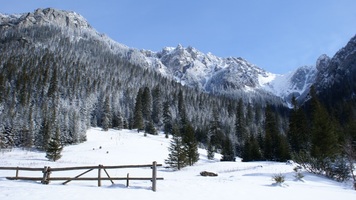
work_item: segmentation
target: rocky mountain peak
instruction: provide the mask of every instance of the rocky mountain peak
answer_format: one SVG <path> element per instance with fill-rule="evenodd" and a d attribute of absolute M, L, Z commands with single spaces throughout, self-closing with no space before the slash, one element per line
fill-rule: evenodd
<path fill-rule="evenodd" d="M 325 54 L 324 54 L 320 56 L 319 57 L 317 60 L 316 65 L 316 69 L 319 71 L 324 71 L 326 69 L 330 62 L 330 57 Z"/>
<path fill-rule="evenodd" d="M 26 13 L 18 15 L 0 15 L 0 22 L 1 26 L 14 26 L 16 25 L 20 27 L 25 27 L 33 25 L 54 25 L 63 27 L 67 27 L 73 29 L 93 29 L 89 24 L 85 19 L 85 18 L 78 14 L 74 12 L 66 11 L 59 10 L 51 8 L 44 9 L 38 9 L 33 12 Z"/>
<path fill-rule="evenodd" d="M 164 76 L 176 81 L 184 85 L 196 88 L 206 92 L 222 94 L 232 96 L 244 95 L 247 93 L 255 95 L 269 95 L 287 100 L 292 96 L 304 96 L 303 94 L 308 91 L 310 86 L 315 83 L 325 85 L 330 85 L 330 80 L 335 80 L 354 70 L 338 63 L 346 61 L 351 62 L 356 52 L 356 37 L 350 40 L 346 47 L 340 50 L 332 59 L 325 55 L 321 55 L 318 59 L 315 66 L 309 67 L 302 67 L 288 74 L 280 75 L 270 73 L 254 65 L 242 58 L 236 57 L 221 58 L 210 53 L 204 53 L 190 46 L 186 47 L 180 44 L 175 47 L 165 47 L 160 52 L 155 52 L 148 50 L 139 50 L 122 45 L 95 31 L 82 16 L 74 12 L 58 10 L 50 8 L 38 9 L 31 13 L 8 15 L 0 14 L 0 31 L 15 30 L 19 32 L 20 37 L 16 38 L 7 37 L 4 33 L 1 41 L 20 40 L 24 39 L 33 43 L 37 47 L 52 49 L 56 50 L 55 44 L 64 37 L 74 44 L 79 44 L 83 45 L 83 40 L 90 42 L 95 41 L 96 47 L 110 51 L 131 63 L 146 68 L 150 68 L 160 73 Z M 51 36 L 47 34 L 42 37 L 33 37 L 33 35 L 23 32 L 21 29 L 29 30 L 29 27 L 33 27 L 32 31 L 37 34 L 38 28 L 44 28 L 53 31 Z M 87 52 L 93 52 L 91 47 Z"/>
<path fill-rule="evenodd" d="M 318 69 L 318 74 L 316 79 L 315 84 L 319 90 L 328 90 L 332 87 L 338 86 L 339 87 L 349 87 L 348 90 L 352 91 L 353 86 L 349 86 L 354 84 L 354 75 L 356 72 L 356 36 L 354 36 L 347 44 L 346 46 L 342 48 L 330 59 L 322 59 L 324 58 L 318 59 L 317 65 Z"/>

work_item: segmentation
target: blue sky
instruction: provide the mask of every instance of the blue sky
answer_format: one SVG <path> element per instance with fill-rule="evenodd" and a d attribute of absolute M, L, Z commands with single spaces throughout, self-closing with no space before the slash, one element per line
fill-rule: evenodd
<path fill-rule="evenodd" d="M 285 73 L 304 65 L 314 65 L 317 58 L 322 54 L 332 56 L 350 40 L 356 33 L 356 0 L 350 0 L 216 0 L 182 0 L 178 1 L 160 0 L 105 0 L 101 1 L 81 0 L 0 0 L 0 13 L 18 13 L 31 12 L 38 8 L 52 7 L 57 9 L 74 11 L 84 16 L 96 30 L 107 35 L 116 41 L 134 48 L 158 51 L 167 46 L 176 47 L 179 43 L 186 47 L 191 46 L 205 53 L 210 52 L 221 57 L 241 57 L 254 64 L 273 73 Z"/>

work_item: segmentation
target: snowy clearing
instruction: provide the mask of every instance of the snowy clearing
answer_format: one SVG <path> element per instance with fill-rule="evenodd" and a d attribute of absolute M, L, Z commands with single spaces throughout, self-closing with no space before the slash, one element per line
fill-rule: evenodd
<path fill-rule="evenodd" d="M 0 167 L 42 167 L 46 166 L 57 167 L 112 165 L 150 164 L 154 161 L 164 166 L 158 168 L 158 177 L 164 177 L 164 180 L 157 181 L 157 192 L 151 191 L 151 181 L 130 181 L 130 186 L 126 189 L 126 181 L 115 181 L 115 185 L 108 181 L 102 181 L 102 187 L 97 187 L 97 181 L 73 181 L 63 186 L 61 181 L 53 181 L 48 185 L 43 185 L 39 182 L 17 180 L 17 181 L 6 180 L 5 176 L 15 176 L 15 171 L 0 171 L 0 199 L 14 200 L 25 199 L 49 199 L 53 200 L 74 199 L 153 199 L 157 200 L 194 199 L 214 200 L 219 199 L 281 199 L 285 200 L 302 199 L 355 199 L 356 193 L 350 183 L 339 183 L 328 179 L 304 172 L 304 181 L 297 181 L 293 169 L 296 165 L 289 165 L 285 163 L 265 162 L 219 162 L 220 155 L 215 154 L 216 159 L 212 162 L 206 158 L 206 151 L 199 148 L 200 159 L 196 165 L 184 168 L 180 171 L 173 171 L 165 167 L 164 160 L 168 157 L 169 139 L 165 138 L 163 134 L 156 136 L 149 135 L 145 137 L 139 132 L 128 130 L 111 130 L 104 132 L 97 128 L 93 128 L 88 131 L 87 136 L 88 141 L 82 144 L 65 147 L 62 153 L 62 158 L 56 162 L 49 162 L 45 157 L 45 153 L 34 151 L 26 151 L 18 149 L 0 153 Z M 151 176 L 152 170 L 148 168 L 133 168 L 129 169 L 111 169 L 107 172 L 112 176 L 124 176 L 128 173 L 132 176 Z M 280 173 L 286 177 L 283 185 L 275 185 L 272 176 Z M 57 176 L 61 173 L 65 173 L 65 176 L 75 176 L 83 172 L 83 170 L 65 172 L 53 172 L 53 176 Z M 218 173 L 218 177 L 200 177 L 200 172 L 204 170 Z M 30 172 L 20 171 L 21 176 L 41 176 L 42 172 Z M 88 176 L 97 177 L 97 171 L 93 170 Z"/>

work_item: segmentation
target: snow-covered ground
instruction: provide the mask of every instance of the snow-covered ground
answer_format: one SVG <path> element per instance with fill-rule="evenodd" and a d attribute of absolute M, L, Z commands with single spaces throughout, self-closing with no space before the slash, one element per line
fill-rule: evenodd
<path fill-rule="evenodd" d="M 176 171 L 163 167 L 158 168 L 158 177 L 164 177 L 164 180 L 157 181 L 157 192 L 151 191 L 151 181 L 130 181 L 130 187 L 126 188 L 126 181 L 117 181 L 112 185 L 110 181 L 102 181 L 102 187 L 97 187 L 97 181 L 89 181 L 83 182 L 73 181 L 63 186 L 60 181 L 54 181 L 47 185 L 43 185 L 38 182 L 28 181 L 15 181 L 7 180 L 5 176 L 16 176 L 14 171 L 0 171 L 0 200 L 39 199 L 61 200 L 66 199 L 122 199 L 153 199 L 157 200 L 194 199 L 214 200 L 219 199 L 272 199 L 276 200 L 281 199 L 285 200 L 302 199 L 356 199 L 356 192 L 349 183 L 339 183 L 328 179 L 304 172 L 304 181 L 296 181 L 293 170 L 295 166 L 284 163 L 266 162 L 219 162 L 220 155 L 216 155 L 216 160 L 211 161 L 206 158 L 206 150 L 199 149 L 200 159 L 196 165 Z M 118 131 L 112 130 L 104 132 L 97 128 L 93 128 L 88 131 L 87 136 L 88 141 L 82 144 L 65 147 L 62 153 L 63 157 L 58 162 L 48 162 L 44 152 L 26 151 L 18 149 L 0 153 L 0 166 L 41 167 L 47 166 L 56 167 L 106 165 L 151 164 L 154 160 L 163 165 L 168 153 L 169 139 L 164 138 L 163 134 L 156 136 L 149 135 L 144 138 L 143 133 L 127 130 Z M 133 177 L 145 176 L 150 177 L 152 173 L 151 169 L 132 169 L 107 170 L 111 177 L 125 177 L 128 172 Z M 286 182 L 281 186 L 276 186 L 272 180 L 272 175 L 281 173 L 286 176 Z M 83 172 L 83 170 L 68 172 L 53 172 L 52 176 L 75 176 Z M 218 173 L 218 177 L 203 177 L 198 174 L 205 170 Z M 28 172 L 20 171 L 20 176 L 42 176 L 41 172 Z M 98 175 L 96 170 L 84 177 L 94 177 Z"/>

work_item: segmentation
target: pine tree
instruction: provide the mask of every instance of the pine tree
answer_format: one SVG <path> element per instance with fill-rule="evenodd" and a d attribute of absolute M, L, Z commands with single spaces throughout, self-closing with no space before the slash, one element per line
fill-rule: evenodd
<path fill-rule="evenodd" d="M 40 132 L 38 135 L 38 137 L 36 139 L 36 144 L 40 149 L 45 150 L 49 147 L 48 146 L 51 136 L 50 130 L 50 126 L 47 118 L 45 117 L 42 122 Z"/>
<path fill-rule="evenodd" d="M 284 162 L 290 159 L 290 151 L 288 142 L 286 137 L 282 135 L 278 134 L 280 135 L 277 135 L 277 142 L 276 155 L 277 161 Z"/>
<path fill-rule="evenodd" d="M 273 113 L 271 105 L 267 105 L 265 113 L 265 134 L 264 153 L 265 159 L 269 160 L 284 161 L 288 158 L 289 158 L 289 150 L 287 141 L 284 138 L 279 132 L 277 126 L 276 118 L 274 113 Z"/>
<path fill-rule="evenodd" d="M 262 155 L 259 144 L 258 143 L 256 139 L 252 136 L 251 137 L 250 141 L 251 145 L 251 155 L 252 161 L 258 161 L 262 160 Z"/>
<path fill-rule="evenodd" d="M 162 106 L 161 91 L 160 87 L 158 85 L 153 89 L 152 94 L 152 118 L 153 122 L 157 125 L 159 125 L 161 124 L 162 110 Z"/>
<path fill-rule="evenodd" d="M 146 122 L 145 129 L 145 133 L 151 134 L 152 135 L 156 135 L 158 134 L 156 128 L 155 128 L 153 123 L 151 119 L 150 121 Z"/>
<path fill-rule="evenodd" d="M 55 98 L 57 94 L 56 94 L 58 90 L 58 82 L 57 67 L 54 67 L 54 71 L 50 81 L 50 83 L 48 91 L 47 96 L 51 99 Z"/>
<path fill-rule="evenodd" d="M 104 104 L 103 112 L 102 127 L 104 131 L 108 131 L 108 130 L 111 126 L 112 117 L 111 113 L 109 97 L 108 95 L 105 99 Z"/>
<path fill-rule="evenodd" d="M 195 136 L 193 127 L 189 124 L 188 123 L 184 129 L 184 133 L 182 133 L 183 137 L 183 143 L 185 147 L 186 154 L 187 160 L 187 164 L 191 166 L 199 160 L 198 146 L 197 143 Z"/>
<path fill-rule="evenodd" d="M 75 144 L 79 142 L 80 140 L 79 136 L 80 132 L 80 122 L 79 115 L 78 111 L 74 110 L 72 112 L 71 110 L 70 121 L 69 129 L 70 139 L 70 144 Z"/>
<path fill-rule="evenodd" d="M 180 89 L 178 96 L 178 111 L 180 122 L 180 128 L 182 129 L 188 122 L 187 113 L 186 115 L 186 110 L 185 106 L 184 99 L 183 91 L 181 90 Z"/>
<path fill-rule="evenodd" d="M 344 177 L 344 170 L 338 171 L 345 166 L 345 159 L 341 157 L 338 146 L 338 136 L 336 133 L 336 124 L 334 120 L 332 120 L 327 111 L 320 101 L 318 99 L 314 87 L 311 87 L 310 92 L 311 99 L 310 100 L 310 104 L 311 126 L 310 130 L 311 136 L 311 143 L 309 151 L 302 151 L 293 154 L 293 158 L 296 162 L 304 167 L 308 171 L 312 173 L 320 174 L 324 174 L 331 178 Z M 349 174 L 350 170 L 346 173 Z"/>
<path fill-rule="evenodd" d="M 172 115 L 170 109 L 169 101 L 167 101 L 164 103 L 163 112 L 163 118 L 164 128 L 164 132 L 166 136 L 167 139 L 168 137 L 168 135 L 172 133 Z"/>
<path fill-rule="evenodd" d="M 124 121 L 120 111 L 116 111 L 113 115 L 113 128 L 120 130 L 124 128 Z"/>
<path fill-rule="evenodd" d="M 246 129 L 244 113 L 243 108 L 243 103 L 242 99 L 239 99 L 237 108 L 236 112 L 235 123 L 235 129 L 237 140 L 237 154 L 238 156 L 242 156 L 242 149 L 247 136 Z"/>
<path fill-rule="evenodd" d="M 233 147 L 231 140 L 226 136 L 223 144 L 222 152 L 222 156 L 221 161 L 234 161 L 236 160 Z"/>
<path fill-rule="evenodd" d="M 291 147 L 291 151 L 297 153 L 301 151 L 309 151 L 310 149 L 310 136 L 307 134 L 311 131 L 308 130 L 308 124 L 307 122 L 305 113 L 303 109 L 298 107 L 295 97 L 293 97 L 292 100 L 293 110 L 292 108 L 289 120 L 289 128 L 288 137 L 289 143 Z"/>
<path fill-rule="evenodd" d="M 63 147 L 61 144 L 60 137 L 59 128 L 56 129 L 55 137 L 50 139 L 47 150 L 46 151 L 46 158 L 48 158 L 50 160 L 55 162 L 61 158 L 61 154 Z"/>
<path fill-rule="evenodd" d="M 150 89 L 147 87 L 146 86 L 143 90 L 141 101 L 142 103 L 142 115 L 145 122 L 149 121 L 151 120 L 152 106 L 152 99 Z"/>
<path fill-rule="evenodd" d="M 142 89 L 139 89 L 138 93 L 137 94 L 135 106 L 134 111 L 133 128 L 136 128 L 138 131 L 143 130 L 144 126 L 143 116 L 142 109 Z"/>
<path fill-rule="evenodd" d="M 338 139 L 337 135 L 335 131 L 335 122 L 330 117 L 327 111 L 317 98 L 314 90 L 311 88 L 312 103 L 311 101 L 312 111 L 312 126 L 311 130 L 312 140 L 311 151 L 311 155 L 319 159 L 329 158 L 333 158 L 337 154 L 339 149 L 338 146 Z"/>
<path fill-rule="evenodd" d="M 209 160 L 213 160 L 215 155 L 214 149 L 210 141 L 210 138 L 209 140 L 207 150 L 207 157 Z"/>
<path fill-rule="evenodd" d="M 258 142 L 252 134 L 246 141 L 244 145 L 243 157 L 242 158 L 244 162 L 253 161 L 258 161 L 262 159 L 262 157 L 260 149 Z"/>
<path fill-rule="evenodd" d="M 224 135 L 221 129 L 221 123 L 219 118 L 218 113 L 216 106 L 213 107 L 213 111 L 212 120 L 210 121 L 209 128 L 208 137 L 211 144 L 211 145 L 217 149 L 221 149 L 222 147 L 222 146 Z"/>
<path fill-rule="evenodd" d="M 186 166 L 187 166 L 187 160 L 185 147 L 183 142 L 183 138 L 181 136 L 179 132 L 179 128 L 175 125 L 174 124 L 172 131 L 172 135 L 173 135 L 169 149 L 170 154 L 169 152 L 168 159 L 164 162 L 167 164 L 168 164 L 175 169 L 179 170 Z"/>

